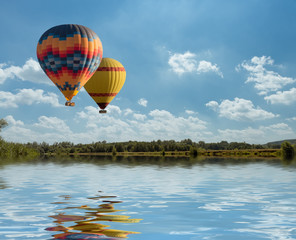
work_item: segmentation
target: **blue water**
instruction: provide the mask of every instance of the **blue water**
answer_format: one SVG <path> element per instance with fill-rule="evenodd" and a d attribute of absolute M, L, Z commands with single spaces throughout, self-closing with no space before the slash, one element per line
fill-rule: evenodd
<path fill-rule="evenodd" d="M 136 158 L 119 159 L 105 158 L 80 158 L 78 160 L 62 158 L 64 159 L 45 159 L 26 162 L 0 161 L 0 240 L 36 240 L 59 239 L 57 234 L 72 233 L 72 237 L 60 239 L 95 239 L 96 234 L 88 234 L 81 230 L 72 228 L 84 224 L 97 223 L 110 226 L 102 229 L 113 229 L 118 230 L 99 237 L 101 239 L 123 239 L 114 237 L 120 230 L 138 232 L 127 235 L 128 239 L 147 240 L 186 240 L 209 239 L 253 239 L 296 239 L 296 170 L 295 163 L 284 163 L 279 160 L 247 160 L 249 161 L 210 159 L 201 161 L 177 158 L 160 159 Z M 87 217 L 87 220 L 55 221 L 60 215 L 69 216 Z M 95 218 L 99 216 L 108 217 L 115 214 L 114 220 L 123 217 L 132 221 L 105 221 Z M 48 231 L 49 228 L 58 226 L 67 228 L 67 231 Z M 123 211 L 103 213 L 110 210 L 123 210 Z M 83 234 L 85 238 L 74 238 Z"/>

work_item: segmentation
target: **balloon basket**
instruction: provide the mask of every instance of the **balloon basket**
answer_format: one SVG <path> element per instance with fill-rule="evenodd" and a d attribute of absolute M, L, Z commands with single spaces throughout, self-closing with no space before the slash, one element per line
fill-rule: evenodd
<path fill-rule="evenodd" d="M 72 107 L 76 105 L 74 104 L 76 103 L 72 102 L 67 101 L 65 104 L 65 106 L 71 106 Z"/>
<path fill-rule="evenodd" d="M 103 114 L 107 113 L 107 110 L 100 110 L 99 113 Z"/>

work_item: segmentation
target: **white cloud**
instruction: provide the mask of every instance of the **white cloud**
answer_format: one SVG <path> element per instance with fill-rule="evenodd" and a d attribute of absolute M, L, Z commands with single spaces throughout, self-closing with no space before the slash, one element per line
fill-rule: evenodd
<path fill-rule="evenodd" d="M 253 82 L 255 83 L 255 88 L 259 91 L 259 95 L 265 95 L 271 91 L 276 91 L 280 89 L 284 86 L 288 84 L 294 83 L 296 80 L 292 78 L 288 77 L 284 77 L 279 74 L 276 72 L 268 70 L 265 67 L 266 65 L 273 66 L 274 62 L 272 58 L 264 56 L 260 57 L 255 56 L 250 60 L 252 61 L 245 61 L 236 68 L 238 71 L 242 68 L 249 72 L 249 75 L 246 81 L 246 83 Z"/>
<path fill-rule="evenodd" d="M 172 71 L 180 75 L 181 75 L 187 72 L 190 73 L 195 72 L 199 74 L 204 73 L 213 72 L 223 78 L 223 74 L 222 73 L 217 65 L 205 60 L 197 61 L 196 56 L 197 55 L 188 51 L 183 54 L 179 53 L 173 53 L 175 54 L 170 53 L 170 57 L 168 63 L 171 68 Z"/>
<path fill-rule="evenodd" d="M 43 103 L 50 104 L 54 107 L 58 107 L 63 106 L 58 103 L 58 97 L 55 93 L 51 93 L 51 92 L 46 93 L 41 89 L 35 89 L 37 90 L 29 89 L 21 89 L 15 94 L 8 92 L 0 91 L 0 108 L 16 108 L 20 105 L 27 105 L 38 104 Z"/>
<path fill-rule="evenodd" d="M 60 132 L 54 129 L 50 129 L 46 132 L 47 131 L 42 131 L 38 129 L 35 129 L 34 126 L 28 125 L 23 125 L 25 126 L 20 126 L 6 127 L 2 134 L 1 132 L 2 137 L 7 141 L 26 143 L 27 142 L 45 142 L 50 143 L 66 141 L 72 141 L 75 136 L 74 134 L 67 134 L 64 132 Z"/>
<path fill-rule="evenodd" d="M 232 142 L 239 142 L 243 141 L 248 142 L 254 142 L 255 139 L 262 141 L 262 140 L 265 141 L 261 138 L 264 136 L 264 131 L 260 130 L 262 129 L 257 129 L 249 127 L 245 129 L 223 129 L 225 130 L 218 129 L 219 135 L 221 139 Z"/>
<path fill-rule="evenodd" d="M 129 108 L 124 110 L 124 115 L 126 116 L 133 113 L 133 110 Z"/>
<path fill-rule="evenodd" d="M 133 117 L 137 120 L 143 121 L 147 118 L 146 115 L 142 114 L 134 113 Z"/>
<path fill-rule="evenodd" d="M 99 114 L 99 109 L 91 106 L 85 107 L 83 111 L 78 112 L 71 123 L 77 123 L 80 127 L 71 126 L 64 120 L 57 117 L 40 116 L 37 120 L 31 119 L 29 124 L 16 119 L 11 115 L 4 117 L 9 123 L 8 127 L 4 128 L 0 135 L 7 141 L 20 142 L 31 142 L 35 141 L 40 142 L 44 141 L 50 143 L 66 141 L 70 141 L 74 143 L 88 143 L 100 141 L 116 142 L 134 140 L 138 141 L 167 140 L 173 139 L 177 141 L 189 138 L 194 141 L 198 141 L 202 140 L 208 142 L 219 141 L 223 140 L 253 143 L 263 143 L 283 139 L 290 139 L 295 138 L 295 134 L 292 128 L 284 123 L 280 123 L 267 126 L 260 126 L 256 128 L 249 127 L 244 129 L 218 129 L 216 133 L 211 132 L 208 128 L 208 123 L 198 118 L 196 114 L 183 117 L 177 116 L 165 110 L 161 110 L 155 109 L 148 114 L 132 113 L 125 115 L 125 111 L 113 105 L 109 106 L 114 110 L 104 114 Z"/>
<path fill-rule="evenodd" d="M 168 63 L 171 67 L 174 72 L 178 74 L 182 74 L 186 72 L 192 72 L 196 69 L 197 63 L 197 62 L 195 59 L 196 55 L 188 51 L 183 54 L 177 53 L 172 54 L 169 59 Z"/>
<path fill-rule="evenodd" d="M 142 106 L 147 107 L 148 101 L 146 99 L 142 98 L 138 100 L 138 104 Z"/>
<path fill-rule="evenodd" d="M 52 117 L 40 116 L 37 122 L 32 124 L 26 124 L 19 120 L 15 120 L 13 116 L 9 115 L 5 117 L 9 124 L 1 133 L 2 136 L 5 140 L 15 142 L 20 142 L 24 143 L 29 142 L 46 142 L 50 143 L 66 141 L 71 141 L 76 135 L 72 133 L 69 127 L 64 121 L 56 117 Z"/>
<path fill-rule="evenodd" d="M 5 119 L 10 127 L 11 125 L 15 126 L 23 126 L 24 124 L 23 122 L 19 120 L 15 120 L 13 116 L 11 115 L 9 115 L 5 117 Z"/>
<path fill-rule="evenodd" d="M 51 85 L 52 84 L 50 80 L 43 71 L 40 66 L 38 62 L 30 58 L 25 63 L 22 67 L 16 66 L 7 66 L 7 64 L 0 64 L 0 84 L 4 83 L 7 79 L 12 79 L 17 78 L 23 81 L 29 81 L 35 83 L 39 83 Z"/>
<path fill-rule="evenodd" d="M 113 105 L 109 105 L 108 108 L 108 113 L 111 114 L 121 114 L 122 113 L 121 109 L 117 106 Z"/>
<path fill-rule="evenodd" d="M 163 120 L 162 119 L 170 120 L 174 118 L 172 114 L 169 112 L 165 110 L 161 110 L 155 109 L 157 110 L 153 110 L 148 114 L 151 116 L 155 119 Z"/>
<path fill-rule="evenodd" d="M 193 115 L 195 112 L 191 110 L 185 110 L 186 114 L 191 115 Z"/>
<path fill-rule="evenodd" d="M 295 102 L 296 102 L 296 88 L 293 88 L 287 91 L 279 91 L 274 94 L 273 94 L 269 96 L 264 97 L 264 99 L 272 104 L 280 104 L 289 105 Z"/>
<path fill-rule="evenodd" d="M 173 114 L 167 111 L 157 109 L 152 111 L 147 115 L 136 113 L 126 115 L 124 109 L 119 113 L 111 113 L 104 115 L 99 114 L 98 109 L 91 107 L 86 107 L 84 111 L 77 113 L 77 118 L 84 121 L 88 129 L 87 134 L 91 141 L 95 141 L 99 138 L 109 141 L 115 141 L 142 140 L 147 141 L 161 139 L 172 139 L 181 140 L 187 138 L 197 139 L 199 137 L 210 134 L 206 127 L 206 123 L 197 117 L 189 116 L 186 118 L 174 116 Z"/>
<path fill-rule="evenodd" d="M 252 121 L 263 120 L 273 118 L 278 116 L 270 112 L 268 112 L 264 110 L 259 107 L 255 108 L 255 107 L 252 102 L 252 101 L 240 98 L 235 98 L 234 101 L 228 100 L 223 100 L 220 105 L 217 102 L 213 101 L 208 102 L 206 105 L 219 113 L 219 116 L 238 121 Z"/>
<path fill-rule="evenodd" d="M 215 112 L 217 110 L 219 106 L 218 102 L 214 101 L 209 101 L 211 102 L 206 103 L 206 106 L 214 110 Z"/>
<path fill-rule="evenodd" d="M 42 138 L 38 138 L 40 134 L 30 129 L 30 126 L 22 125 L 24 126 L 19 125 L 15 125 L 11 124 L 13 125 L 8 125 L 1 133 L 2 137 L 7 141 L 18 142 L 22 142 L 22 143 L 38 141 L 42 140 Z"/>
<path fill-rule="evenodd" d="M 262 144 L 273 141 L 288 139 L 295 138 L 295 133 L 291 127 L 284 123 L 277 123 L 279 124 L 275 124 L 268 126 L 259 126 L 258 128 L 254 128 L 250 127 L 243 129 L 225 129 L 223 130 L 219 129 L 218 131 L 220 136 L 219 136 L 221 140 L 231 141 L 235 141 L 240 142 L 244 141 L 248 143 L 258 143 Z"/>
<path fill-rule="evenodd" d="M 34 126 L 41 127 L 39 128 L 52 129 L 62 133 L 71 133 L 70 129 L 65 122 L 65 121 L 56 117 L 52 117 L 40 116 L 38 119 L 39 122 L 34 124 Z"/>
<path fill-rule="evenodd" d="M 290 117 L 292 118 L 288 118 L 285 120 L 292 121 L 296 121 L 296 117 Z"/>
<path fill-rule="evenodd" d="M 210 62 L 206 61 L 202 60 L 204 61 L 200 61 L 197 68 L 197 72 L 200 73 L 213 72 L 217 74 L 222 78 L 223 78 L 223 74 L 222 73 L 219 69 L 219 67 L 217 67 L 217 64 L 213 64 Z"/>

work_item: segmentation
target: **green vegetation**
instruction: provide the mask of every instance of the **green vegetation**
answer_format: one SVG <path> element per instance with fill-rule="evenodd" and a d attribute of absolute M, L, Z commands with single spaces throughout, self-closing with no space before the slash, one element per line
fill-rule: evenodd
<path fill-rule="evenodd" d="M 198 155 L 198 149 L 195 147 L 191 146 L 189 152 L 190 156 L 195 157 L 199 156 Z"/>
<path fill-rule="evenodd" d="M 0 119 L 0 131 L 1 133 L 1 129 L 7 126 L 8 124 L 6 120 L 4 119 Z"/>
<path fill-rule="evenodd" d="M 281 145 L 282 157 L 285 159 L 293 159 L 294 157 L 295 152 L 294 148 L 291 144 L 290 142 L 286 141 L 284 141 Z"/>
<path fill-rule="evenodd" d="M 188 156 L 192 157 L 203 156 L 234 157 L 280 157 L 281 153 L 281 149 L 267 149 L 262 145 L 248 144 L 244 142 L 239 143 L 237 142 L 232 142 L 222 141 L 218 143 L 206 143 L 202 141 L 196 143 L 189 139 L 187 139 L 180 141 L 176 141 L 172 140 L 164 141 L 141 142 L 135 141 L 108 143 L 105 141 L 99 142 L 95 142 L 88 144 L 74 144 L 70 142 L 63 142 L 51 144 L 51 145 L 44 142 L 40 144 L 36 142 L 30 143 L 26 145 L 35 149 L 42 155 L 86 155 L 101 155 L 124 156 Z"/>
<path fill-rule="evenodd" d="M 178 153 L 183 153 L 184 155 L 188 155 L 197 156 L 201 152 L 209 150 L 232 150 L 255 149 L 265 149 L 262 145 L 253 145 L 245 143 L 246 142 L 241 143 L 233 142 L 229 143 L 225 141 L 218 143 L 206 143 L 202 141 L 196 143 L 189 139 L 187 139 L 180 141 L 168 140 L 164 141 L 158 140 L 159 141 L 144 142 L 132 141 L 124 142 L 108 143 L 105 141 L 99 142 L 95 142 L 88 144 L 74 144 L 70 142 L 63 142 L 51 144 L 51 145 L 44 142 L 39 144 L 36 142 L 26 144 L 26 146 L 30 147 L 35 149 L 42 154 L 76 154 L 87 153 L 91 154 L 98 153 L 96 154 L 103 153 L 102 154 L 106 153 L 114 155 L 123 155 L 126 153 L 149 153 L 155 155 L 151 153 L 158 153 L 161 155 L 181 155 Z"/>
<path fill-rule="evenodd" d="M 0 157 L 7 157 L 5 158 L 24 156 L 38 156 L 39 154 L 39 152 L 35 149 L 28 146 L 26 144 L 14 143 L 4 141 L 0 135 Z M 2 129 L 8 125 L 7 121 L 4 119 L 0 119 L 0 133 Z"/>
<path fill-rule="evenodd" d="M 265 148 L 281 148 L 282 143 L 287 142 L 288 142 L 293 145 L 296 145 L 296 139 L 290 139 L 286 140 L 283 140 L 279 141 L 269 142 L 263 146 L 267 147 Z"/>

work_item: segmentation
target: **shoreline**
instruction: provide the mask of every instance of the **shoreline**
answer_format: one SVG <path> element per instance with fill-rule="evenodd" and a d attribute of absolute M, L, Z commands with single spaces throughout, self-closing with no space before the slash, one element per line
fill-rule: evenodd
<path fill-rule="evenodd" d="M 200 157 L 198 156 L 207 157 L 236 157 L 234 158 L 241 157 L 264 157 L 277 158 L 281 157 L 282 152 L 281 149 L 250 149 L 246 150 L 245 149 L 241 150 L 200 150 L 196 153 L 192 155 L 190 151 L 176 151 L 144 152 L 103 152 L 81 153 L 44 153 L 45 156 L 65 155 L 72 156 L 127 156 L 125 157 L 134 156 L 138 156 L 163 157 L 161 156 L 170 157 Z"/>

